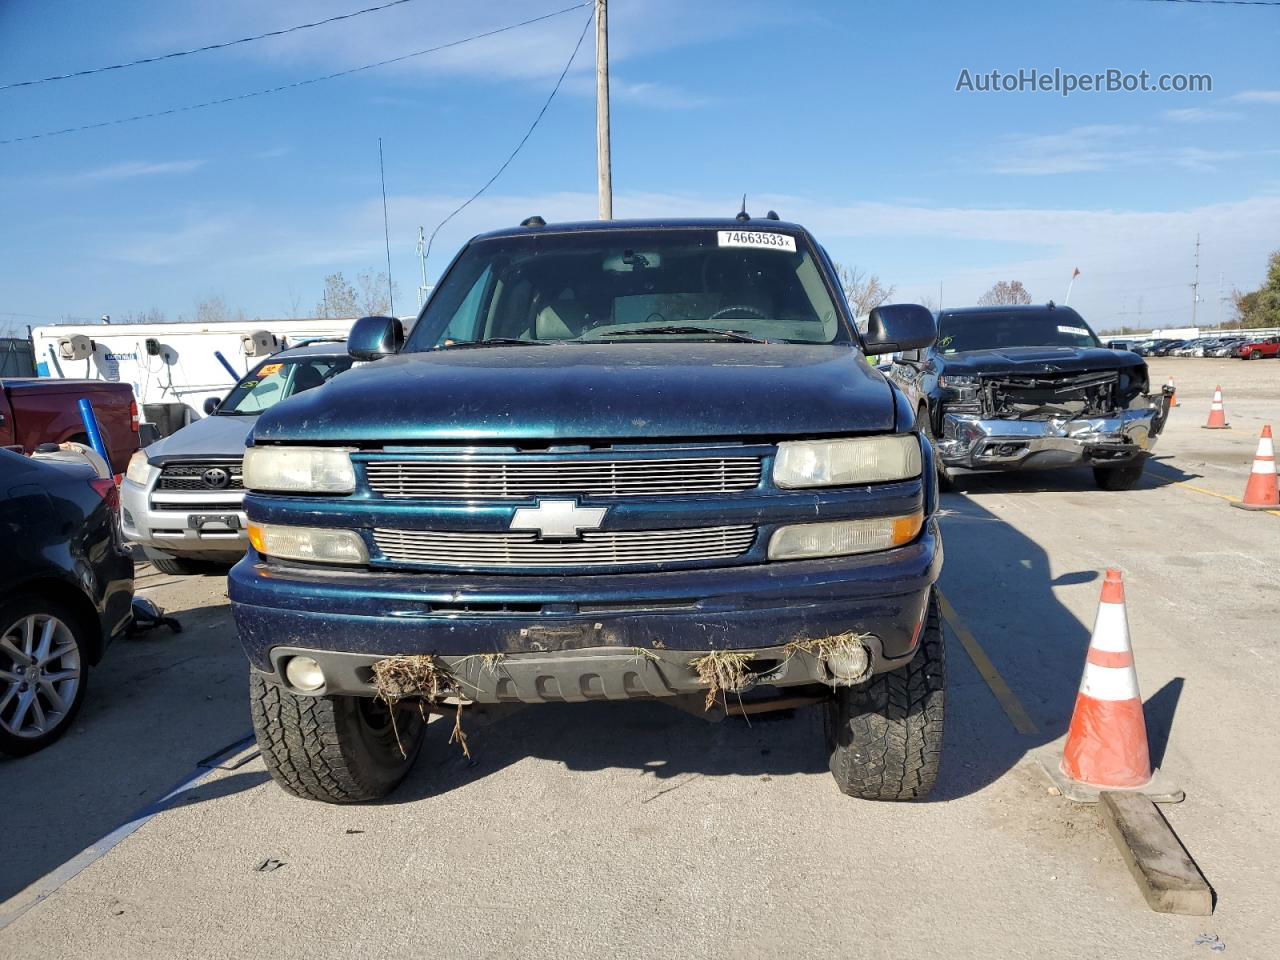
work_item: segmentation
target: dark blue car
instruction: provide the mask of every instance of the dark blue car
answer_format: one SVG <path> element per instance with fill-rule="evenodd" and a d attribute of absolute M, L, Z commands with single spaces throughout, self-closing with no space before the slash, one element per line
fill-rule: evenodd
<path fill-rule="evenodd" d="M 539 219 L 472 239 L 449 266 L 405 342 L 398 320 L 365 317 L 348 340 L 356 369 L 267 411 L 255 426 L 243 468 L 251 551 L 230 573 L 230 598 L 250 665 L 253 717 L 262 754 L 276 781 L 296 795 L 338 803 L 383 796 L 401 780 L 423 740 L 422 709 L 456 710 L 472 703 L 651 699 L 695 705 L 710 717 L 813 702 L 827 710 L 832 773 L 845 793 L 877 799 L 921 798 L 933 785 L 942 741 L 943 641 L 932 589 L 942 563 L 933 452 L 902 392 L 867 362 L 866 355 L 926 347 L 935 337 L 933 315 L 914 304 L 880 307 L 859 335 L 826 253 L 800 225 L 742 217 L 732 220 L 545 224 Z"/>
<path fill-rule="evenodd" d="M 90 667 L 100 660 L 111 640 L 125 631 L 130 624 L 134 566 L 119 530 L 117 489 L 112 478 L 100 478 L 88 463 L 61 463 L 26 457 L 0 448 L 0 594 L 0 754 L 25 755 L 48 745 L 64 733 L 84 700 Z"/>

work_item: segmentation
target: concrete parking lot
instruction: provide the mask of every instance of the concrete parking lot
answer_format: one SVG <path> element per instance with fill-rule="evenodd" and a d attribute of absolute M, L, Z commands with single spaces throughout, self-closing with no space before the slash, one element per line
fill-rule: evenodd
<path fill-rule="evenodd" d="M 968 477 L 945 498 L 943 591 L 950 603 L 948 736 L 939 790 L 923 805 L 877 805 L 843 798 L 826 771 L 820 715 L 812 710 L 712 724 L 656 704 L 548 706 L 467 718 L 473 762 L 447 743 L 451 722 L 437 722 L 413 774 L 386 803 L 339 808 L 291 799 L 273 785 L 251 747 L 214 757 L 249 734 L 246 672 L 219 576 L 174 578 L 140 567 L 139 588 L 183 621 L 180 636 L 162 630 L 119 644 L 92 676 L 90 696 L 73 733 L 42 755 L 0 762 L 5 812 L 0 854 L 0 951 L 5 958 L 246 956 L 851 957 L 1210 957 L 1200 934 L 1216 934 L 1229 957 L 1275 957 L 1280 939 L 1280 882 L 1272 866 L 1280 832 L 1270 801 L 1280 790 L 1280 740 L 1275 663 L 1280 654 L 1280 515 L 1236 510 L 1263 422 L 1280 425 L 1280 361 L 1153 359 L 1153 382 L 1176 376 L 1180 404 L 1138 489 L 1102 493 L 1087 470 Z M 1105 567 L 1125 571 L 1130 624 L 1154 756 L 1188 798 L 1164 811 L 1218 895 L 1214 916 L 1195 919 L 1150 913 L 1092 809 L 1052 795 L 1031 756 L 1065 734 Z M 1222 384 L 1231 431 L 1202 431 L 1214 385 Z M 151 804 L 203 772 L 144 823 L 133 820 Z M 971 645 L 1009 688 L 1002 699 L 992 671 L 975 667 Z M 1009 716 L 1021 709 L 1029 720 L 1020 734 Z"/>

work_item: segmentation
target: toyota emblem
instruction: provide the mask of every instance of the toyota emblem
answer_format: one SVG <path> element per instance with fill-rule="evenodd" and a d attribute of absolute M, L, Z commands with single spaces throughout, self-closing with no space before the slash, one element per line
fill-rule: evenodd
<path fill-rule="evenodd" d="M 230 474 L 226 469 L 219 467 L 213 467 L 205 470 L 202 474 L 202 479 L 206 486 L 215 489 L 222 489 L 228 487 L 230 480 Z"/>

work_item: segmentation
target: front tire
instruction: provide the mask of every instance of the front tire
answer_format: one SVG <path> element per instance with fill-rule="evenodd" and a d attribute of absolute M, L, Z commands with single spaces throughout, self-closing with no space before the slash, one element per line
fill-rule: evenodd
<path fill-rule="evenodd" d="M 1096 485 L 1101 489 L 1109 491 L 1120 491 L 1132 489 L 1142 477 L 1145 468 L 1147 457 L 1141 456 L 1132 461 L 1121 466 L 1113 467 L 1094 467 L 1093 472 Z"/>
<path fill-rule="evenodd" d="M 34 597 L 0 605 L 0 684 L 0 753 L 16 756 L 29 755 L 53 743 L 67 731 L 83 703 L 88 681 L 88 656 L 90 635 L 75 612 L 56 600 Z"/>
<path fill-rule="evenodd" d="M 193 575 L 201 573 L 203 569 L 199 562 L 183 558 L 154 556 L 149 556 L 149 561 L 153 567 L 162 573 L 170 575 Z"/>
<path fill-rule="evenodd" d="M 830 769 L 842 793 L 861 799 L 887 801 L 924 800 L 936 783 L 943 741 L 945 686 L 944 641 L 936 598 L 931 594 L 928 604 L 926 622 L 915 656 L 908 665 L 876 676 L 862 686 L 834 689 L 832 699 L 825 707 Z"/>
<path fill-rule="evenodd" d="M 403 702 L 391 709 L 375 698 L 347 696 L 297 696 L 252 670 L 250 677 L 251 714 L 258 747 L 272 778 L 287 792 L 297 797 L 336 804 L 369 802 L 386 796 L 398 785 L 411 768 L 422 745 L 427 727 L 415 703 Z"/>

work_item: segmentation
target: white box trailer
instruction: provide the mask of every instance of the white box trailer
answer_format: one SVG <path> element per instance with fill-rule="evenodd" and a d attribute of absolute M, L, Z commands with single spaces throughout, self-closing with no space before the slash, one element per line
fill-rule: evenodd
<path fill-rule="evenodd" d="M 31 337 L 38 377 L 105 380 L 131 383 L 145 422 L 152 423 L 162 437 L 201 417 L 207 397 L 221 399 L 240 378 L 265 357 L 280 350 L 318 339 L 345 339 L 355 319 L 318 319 L 241 322 L 138 324 L 59 324 L 32 328 Z"/>

